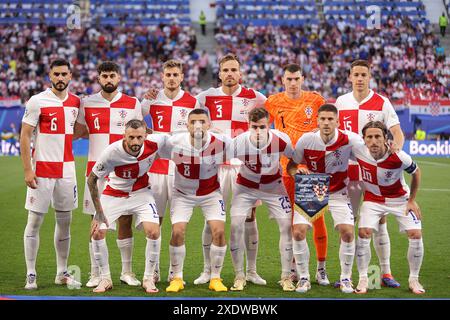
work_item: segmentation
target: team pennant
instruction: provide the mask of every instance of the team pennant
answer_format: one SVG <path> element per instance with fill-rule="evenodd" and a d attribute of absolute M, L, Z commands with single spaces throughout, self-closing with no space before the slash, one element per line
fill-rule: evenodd
<path fill-rule="evenodd" d="M 294 209 L 305 217 L 311 223 L 322 216 L 328 208 L 330 175 L 324 174 L 313 174 L 305 175 L 295 174 L 295 202 Z"/>

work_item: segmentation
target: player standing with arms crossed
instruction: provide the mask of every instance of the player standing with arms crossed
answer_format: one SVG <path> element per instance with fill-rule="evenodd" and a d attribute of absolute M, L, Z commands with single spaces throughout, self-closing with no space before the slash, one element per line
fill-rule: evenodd
<path fill-rule="evenodd" d="M 390 152 L 395 153 L 402 149 L 404 142 L 404 137 L 398 117 L 393 107 L 388 98 L 378 94 L 369 88 L 371 76 L 370 71 L 370 64 L 365 60 L 356 60 L 351 65 L 349 78 L 352 83 L 353 91 L 338 97 L 336 101 L 336 106 L 339 110 L 340 128 L 346 130 L 362 135 L 362 129 L 364 125 L 371 121 L 380 121 L 384 123 L 393 137 L 393 141 L 390 144 Z M 391 274 L 390 263 L 390 240 L 385 217 L 381 217 L 379 227 L 373 234 L 374 246 L 379 259 L 382 276 L 382 285 L 395 288 L 401 286 Z M 358 164 L 354 161 L 350 161 L 349 170 L 349 176 L 350 180 L 348 186 L 349 195 L 352 205 L 355 217 L 357 218 L 364 184 L 361 178 Z"/>
<path fill-rule="evenodd" d="M 317 128 L 317 114 L 319 107 L 325 103 L 325 99 L 317 93 L 303 90 L 301 88 L 304 80 L 300 66 L 296 64 L 289 64 L 284 67 L 284 74 L 282 80 L 285 91 L 271 96 L 267 99 L 265 105 L 274 123 L 276 129 L 289 135 L 294 146 L 302 135 Z M 313 236 L 317 254 L 317 266 L 316 279 L 320 285 L 329 285 L 329 282 L 326 271 L 327 243 L 327 232 L 324 215 L 313 222 Z M 294 203 L 295 181 L 286 171 L 287 159 L 283 157 L 281 161 L 283 169 L 283 181 L 292 204 Z M 295 268 L 293 265 L 293 279 L 296 280 L 295 272 Z"/>
<path fill-rule="evenodd" d="M 125 124 L 132 119 L 142 119 L 141 105 L 137 98 L 128 96 L 120 92 L 118 88 L 121 79 L 119 66 L 115 63 L 110 61 L 105 61 L 98 66 L 98 81 L 102 89 L 99 93 L 82 98 L 80 112 L 77 120 L 76 129 L 87 131 L 89 135 L 89 142 L 88 161 L 86 171 L 86 181 L 83 204 L 83 212 L 94 216 L 95 210 L 87 184 L 87 178 L 91 172 L 92 168 L 100 155 L 110 144 L 123 139 Z M 132 271 L 133 237 L 131 228 L 132 220 L 132 215 L 121 215 L 118 220 L 118 233 L 117 244 L 121 254 L 122 270 L 120 280 L 132 286 L 139 286 L 140 282 L 136 278 Z M 97 287 L 101 280 L 92 247 L 91 241 L 89 247 L 91 262 L 91 272 L 87 287 Z M 106 185 L 106 180 L 103 176 L 98 182 L 99 191 L 102 192 Z"/>
<path fill-rule="evenodd" d="M 67 271 L 67 264 L 70 248 L 70 226 L 72 218 L 72 211 L 78 207 L 78 200 L 75 165 L 72 149 L 72 140 L 74 132 L 74 125 L 80 108 L 80 99 L 68 91 L 68 86 L 72 76 L 70 63 L 62 59 L 56 59 L 51 63 L 49 76 L 52 86 L 44 91 L 31 97 L 27 103 L 22 122 L 20 145 L 27 191 L 25 207 L 28 211 L 28 219 L 24 234 L 24 248 L 27 272 L 25 289 L 37 289 L 36 275 L 36 260 L 39 247 L 39 232 L 45 215 L 48 211 L 50 203 L 55 210 L 56 226 L 55 224 L 54 242 L 57 259 L 57 272 L 54 284 L 67 284 L 73 286 L 81 286 Z M 33 152 L 31 153 L 31 141 L 33 141 Z"/>

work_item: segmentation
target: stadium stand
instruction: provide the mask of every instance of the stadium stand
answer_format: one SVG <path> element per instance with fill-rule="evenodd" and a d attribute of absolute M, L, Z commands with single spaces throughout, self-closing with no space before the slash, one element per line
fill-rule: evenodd
<path fill-rule="evenodd" d="M 102 25 L 118 26 L 143 25 L 154 25 L 174 23 L 185 26 L 190 25 L 189 12 L 189 0 L 168 0 L 164 1 L 140 0 L 127 1 L 113 0 L 91 0 L 83 3 L 88 3 L 86 21 Z M 72 12 L 69 7 L 73 4 L 70 1 L 57 3 L 47 0 L 18 0 L 14 1 L 0 1 L 0 24 L 21 23 L 39 23 L 44 22 L 51 25 L 65 25 L 67 20 L 67 15 Z"/>

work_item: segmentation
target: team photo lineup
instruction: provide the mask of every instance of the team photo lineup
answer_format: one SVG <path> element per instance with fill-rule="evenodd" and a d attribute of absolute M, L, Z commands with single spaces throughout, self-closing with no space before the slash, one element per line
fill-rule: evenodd
<path fill-rule="evenodd" d="M 146 293 L 179 292 L 187 285 L 183 278 L 183 264 L 186 256 L 185 231 L 195 207 L 200 207 L 205 220 L 201 237 L 204 261 L 203 270 L 193 285 L 209 283 L 209 289 L 216 292 L 245 290 L 247 283 L 264 286 L 267 282 L 257 272 L 258 235 L 256 208 L 264 203 L 279 229 L 279 251 L 272 254 L 280 256 L 280 291 L 309 292 L 313 280 L 324 286 L 335 285 L 344 293 L 368 293 L 368 269 L 371 258 L 371 238 L 375 247 L 382 271 L 382 285 L 389 287 L 400 287 L 390 270 L 390 244 L 385 215 L 392 214 L 409 240 L 407 259 L 409 266 L 408 286 L 413 294 L 422 294 L 426 291 L 418 280 L 424 252 L 421 229 L 421 210 L 415 200 L 420 183 L 420 167 L 401 149 L 404 139 L 398 118 L 389 100 L 369 89 L 370 65 L 366 60 L 354 60 L 348 72 L 354 90 L 339 97 L 334 104 L 326 102 L 320 93 L 302 90 L 303 76 L 299 64 L 288 64 L 283 69 L 283 92 L 266 97 L 259 92 L 241 85 L 241 67 L 239 57 L 228 53 L 219 60 L 220 87 L 207 89 L 194 97 L 182 89 L 183 67 L 179 60 L 167 60 L 161 67 L 162 90 L 149 89 L 142 101 L 118 91 L 121 76 L 119 65 L 111 61 L 100 62 L 97 69 L 101 92 L 80 98 L 70 93 L 71 64 L 63 59 L 55 59 L 49 64 L 51 88 L 31 97 L 26 105 L 20 141 L 27 193 L 25 208 L 29 211 L 24 236 L 24 248 L 27 271 L 25 289 L 38 290 L 36 259 L 39 246 L 39 230 L 51 203 L 56 215 L 55 242 L 57 265 L 55 284 L 82 286 L 67 270 L 72 212 L 78 205 L 72 139 L 89 138 L 89 150 L 82 212 L 92 215 L 91 238 L 88 246 L 91 259 L 91 273 L 86 286 L 100 294 L 113 288 L 106 237 L 108 229 L 117 230 L 117 243 L 122 259 L 121 281 L 131 286 L 142 286 Z M 331 285 L 326 272 L 327 232 L 323 215 L 312 222 L 294 208 L 295 174 L 314 174 L 329 175 L 329 209 L 335 229 L 340 234 L 339 259 L 340 279 Z M 143 230 L 146 238 L 144 275 L 141 282 L 132 271 L 131 260 L 133 245 L 133 217 L 136 229 Z M 167 209 L 172 226 L 169 249 L 170 263 L 166 288 L 162 277 L 166 273 L 159 268 L 161 237 L 160 226 Z M 231 255 L 235 277 L 230 288 L 224 285 L 221 273 L 227 249 Z M 310 228 L 313 233 L 314 247 L 317 252 L 317 268 L 312 278 L 309 273 L 310 255 L 306 234 Z M 230 234 L 224 233 L 227 216 L 231 220 Z M 152 129 L 148 129 L 143 117 L 150 115 Z M 355 258 L 359 275 L 351 277 Z M 412 175 L 410 188 L 405 182 L 404 174 Z"/>
<path fill-rule="evenodd" d="M 450 15 L 450 0 L 257 0 L 81 0 L 67 1 L 35 0 L 0 0 L 0 175 L 5 178 L 0 186 L 2 258 L 0 262 L 0 300 L 142 300 L 163 303 L 215 303 L 270 304 L 306 300 L 311 310 L 315 300 L 344 300 L 348 301 L 401 299 L 418 301 L 450 299 L 450 217 L 447 213 L 450 203 L 450 39 L 447 28 Z"/>

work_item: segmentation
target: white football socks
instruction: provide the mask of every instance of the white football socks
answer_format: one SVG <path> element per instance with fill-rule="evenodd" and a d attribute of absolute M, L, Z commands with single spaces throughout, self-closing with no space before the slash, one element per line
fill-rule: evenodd
<path fill-rule="evenodd" d="M 357 239 L 356 248 L 356 252 L 357 258 L 356 258 L 359 275 L 360 278 L 367 278 L 368 276 L 368 269 L 371 258 L 371 254 L 370 245 L 371 239 L 369 238 L 367 239 L 358 237 Z"/>
<path fill-rule="evenodd" d="M 36 274 L 36 260 L 39 247 L 40 240 L 39 233 L 40 228 L 44 219 L 44 214 L 32 211 L 29 211 L 28 216 L 27 224 L 24 233 L 24 248 L 27 271 L 27 274 Z"/>
<path fill-rule="evenodd" d="M 231 218 L 231 222 L 230 245 L 230 250 L 234 269 L 236 277 L 245 277 L 244 270 L 244 249 L 245 245 L 244 244 L 245 220 L 245 216 L 236 216 Z"/>
<path fill-rule="evenodd" d="M 72 219 L 72 211 L 55 211 L 55 218 L 56 222 L 54 234 L 54 243 L 57 259 L 57 274 L 61 275 L 62 274 L 67 271 L 67 264 L 70 248 L 71 237 L 70 236 L 70 226 Z"/>
<path fill-rule="evenodd" d="M 117 239 L 116 242 L 119 249 L 121 255 L 122 267 L 122 274 L 130 272 L 132 272 L 132 261 L 133 249 L 134 239 L 132 236 L 131 238 L 121 239 Z"/>
<path fill-rule="evenodd" d="M 153 277 L 156 267 L 159 261 L 160 251 L 161 238 L 159 237 L 158 239 L 154 240 L 147 238 L 146 239 L 147 241 L 145 255 L 145 268 L 144 277 Z"/>
<path fill-rule="evenodd" d="M 218 278 L 220 278 L 221 271 L 222 269 L 225 256 L 227 247 L 226 245 L 221 247 L 211 244 L 210 256 L 211 266 L 211 279 Z"/>
<path fill-rule="evenodd" d="M 295 260 L 296 264 L 296 268 L 299 279 L 301 278 L 305 278 L 310 279 L 309 269 L 309 265 L 310 253 L 308 245 L 306 239 L 298 241 L 299 240 L 293 240 L 293 253 Z"/>
<path fill-rule="evenodd" d="M 351 279 L 353 263 L 354 259 L 355 251 L 355 239 L 350 242 L 344 242 L 342 239 L 341 242 L 339 252 L 339 256 L 341 268 L 341 274 L 340 279 Z"/>
<path fill-rule="evenodd" d="M 247 265 L 246 270 L 252 272 L 256 272 L 257 267 L 256 265 L 259 240 L 259 236 L 258 231 L 256 219 L 253 221 L 245 222 L 245 230 L 244 234 L 245 238 L 245 243 L 247 258 Z"/>
<path fill-rule="evenodd" d="M 280 236 L 279 245 L 281 260 L 282 271 L 281 276 L 282 278 L 287 277 L 290 275 L 291 264 L 293 257 L 292 243 L 291 220 L 290 218 L 286 219 L 276 219 L 279 227 Z"/>
<path fill-rule="evenodd" d="M 423 238 L 420 239 L 409 239 L 409 244 L 408 251 L 407 255 L 409 264 L 410 272 L 409 278 L 418 278 L 422 263 L 424 254 Z"/>
<path fill-rule="evenodd" d="M 378 257 L 382 274 L 391 274 L 390 263 L 390 239 L 387 228 L 387 223 L 379 224 L 379 228 L 378 233 L 374 231 L 373 235 L 374 247 Z"/>
<path fill-rule="evenodd" d="M 212 242 L 212 233 L 208 223 L 205 221 L 203 230 L 202 235 L 203 256 L 204 260 L 204 271 L 208 272 L 212 272 L 211 271 L 210 250 Z"/>
<path fill-rule="evenodd" d="M 110 279 L 111 277 L 109 262 L 109 256 L 107 244 L 106 239 L 96 240 L 93 239 L 91 240 L 95 258 L 97 264 L 100 270 L 101 277 L 103 278 Z"/>
<path fill-rule="evenodd" d="M 183 279 L 183 266 L 186 254 L 186 249 L 184 244 L 180 246 L 175 246 L 169 245 L 170 262 L 174 277 L 175 278 L 179 278 Z"/>
<path fill-rule="evenodd" d="M 92 277 L 96 277 L 100 276 L 100 270 L 98 266 L 96 261 L 93 247 L 92 243 L 92 239 L 89 243 L 89 250 L 91 266 L 91 271 L 90 276 Z"/>

